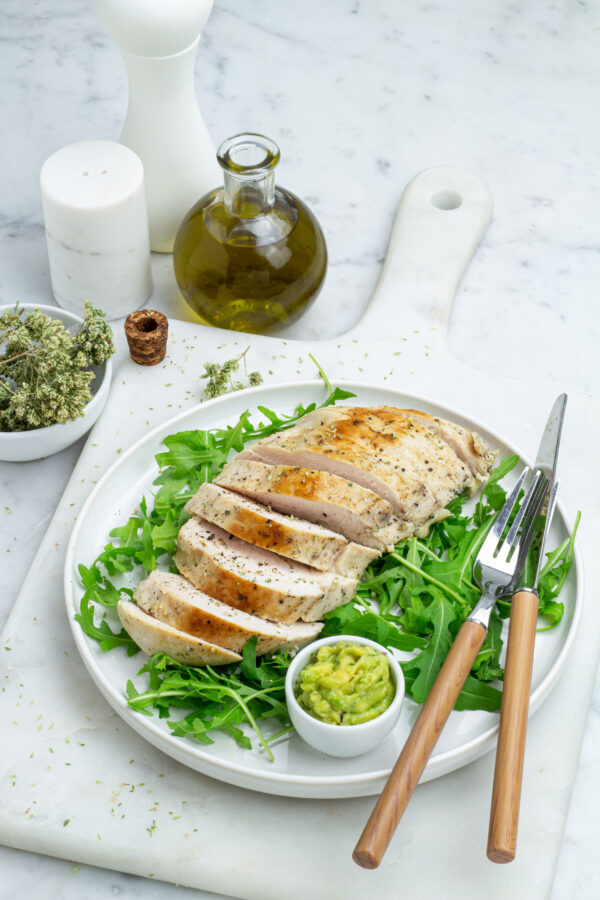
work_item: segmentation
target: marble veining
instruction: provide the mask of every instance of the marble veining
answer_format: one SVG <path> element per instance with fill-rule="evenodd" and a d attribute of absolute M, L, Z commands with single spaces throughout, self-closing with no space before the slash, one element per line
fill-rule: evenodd
<path fill-rule="evenodd" d="M 448 337 L 453 352 L 480 370 L 518 373 L 522 380 L 586 394 L 600 394 L 598 287 L 600 277 L 599 205 L 597 88 L 600 72 L 598 5 L 560 0 L 551 6 L 463 0 L 456 4 L 346 0 L 283 5 L 263 0 L 217 0 L 201 40 L 195 69 L 199 104 L 215 143 L 241 129 L 263 131 L 281 143 L 280 181 L 311 204 L 327 236 L 330 264 L 326 285 L 316 303 L 285 336 L 316 341 L 343 333 L 359 320 L 377 282 L 401 188 L 416 171 L 442 162 L 476 171 L 489 184 L 495 199 L 495 215 L 455 299 Z M 117 140 L 126 110 L 126 72 L 117 48 L 104 30 L 90 2 L 38 0 L 34 5 L 5 0 L 0 13 L 4 91 L 0 129 L 4 183 L 0 233 L 0 303 L 51 301 L 39 189 L 39 168 L 49 153 L 73 141 L 103 138 Z M 36 463 L 0 464 L 0 625 L 4 623 L 80 451 L 82 442 L 56 456 Z M 600 894 L 600 876 L 597 864 L 598 822 L 589 812 L 600 802 L 600 683 L 596 683 L 552 900 L 592 900 Z M 199 897 L 198 892 L 0 847 L 3 897 Z M 193 318 L 176 293 L 168 255 L 154 258 L 155 291 L 151 302 L 171 316 Z M 398 298 L 398 322 L 382 322 L 382 329 L 402 328 L 402 297 Z"/>

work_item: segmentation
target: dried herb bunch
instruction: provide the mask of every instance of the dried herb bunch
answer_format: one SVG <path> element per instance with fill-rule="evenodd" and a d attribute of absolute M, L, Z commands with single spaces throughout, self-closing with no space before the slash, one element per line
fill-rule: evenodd
<path fill-rule="evenodd" d="M 91 399 L 90 384 L 94 377 L 91 367 L 102 365 L 114 352 L 111 328 L 106 321 L 105 314 L 86 300 L 84 321 L 75 335 L 70 334 L 62 323 L 37 309 L 26 315 L 16 307 L 0 315 L 0 431 L 11 432 L 29 430 L 69 421 L 82 416 L 86 405 Z"/>

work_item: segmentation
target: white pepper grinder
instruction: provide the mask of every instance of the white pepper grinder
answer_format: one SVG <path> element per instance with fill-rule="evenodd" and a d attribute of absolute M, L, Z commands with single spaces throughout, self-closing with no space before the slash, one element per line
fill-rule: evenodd
<path fill-rule="evenodd" d="M 160 252 L 171 252 L 178 227 L 191 205 L 217 183 L 219 176 L 214 147 L 197 104 L 194 87 L 194 71 L 197 47 L 202 29 L 211 11 L 214 0 L 95 0 L 100 17 L 119 45 L 127 69 L 129 84 L 129 105 L 120 141 L 138 155 L 143 163 L 147 200 L 151 249 Z"/>

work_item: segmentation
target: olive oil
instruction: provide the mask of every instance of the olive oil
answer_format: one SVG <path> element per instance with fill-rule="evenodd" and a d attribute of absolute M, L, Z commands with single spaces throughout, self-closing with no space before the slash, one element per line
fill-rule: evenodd
<path fill-rule="evenodd" d="M 224 186 L 207 194 L 188 212 L 177 234 L 174 249 L 174 266 L 178 285 L 187 302 L 205 322 L 218 327 L 261 334 L 280 325 L 292 323 L 316 298 L 325 277 L 327 262 L 326 246 L 319 224 L 309 208 L 298 197 L 274 184 L 274 169 L 279 159 L 279 151 L 275 143 L 262 136 L 245 134 L 229 139 L 219 148 L 218 159 L 224 171 Z"/>

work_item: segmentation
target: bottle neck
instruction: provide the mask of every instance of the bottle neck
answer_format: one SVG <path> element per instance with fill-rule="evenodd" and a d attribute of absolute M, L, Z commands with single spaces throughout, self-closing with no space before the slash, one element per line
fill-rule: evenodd
<path fill-rule="evenodd" d="M 236 217 L 252 219 L 264 214 L 273 208 L 275 200 L 275 190 L 274 171 L 279 159 L 279 149 L 276 143 L 263 135 L 243 132 L 224 141 L 219 147 L 217 158 L 224 172 L 224 205 L 226 210 Z"/>
<path fill-rule="evenodd" d="M 267 212 L 273 207 L 275 200 L 275 179 L 273 170 L 259 174 L 251 174 L 224 170 L 224 203 L 227 211 L 239 218 L 254 218 Z"/>

